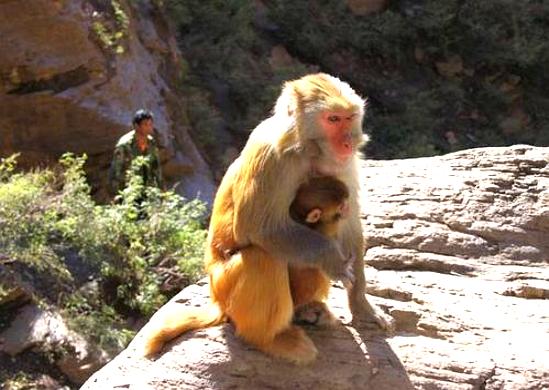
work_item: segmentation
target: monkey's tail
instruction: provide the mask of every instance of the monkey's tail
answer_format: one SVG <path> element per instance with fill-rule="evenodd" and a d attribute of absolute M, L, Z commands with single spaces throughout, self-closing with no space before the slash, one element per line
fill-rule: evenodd
<path fill-rule="evenodd" d="M 157 314 L 145 328 L 142 346 L 142 352 L 143 356 L 150 356 L 160 351 L 166 342 L 188 331 L 218 325 L 226 321 L 226 317 L 216 304 L 209 304 L 208 306 L 196 308 L 194 307 L 179 307 L 177 305 Z"/>

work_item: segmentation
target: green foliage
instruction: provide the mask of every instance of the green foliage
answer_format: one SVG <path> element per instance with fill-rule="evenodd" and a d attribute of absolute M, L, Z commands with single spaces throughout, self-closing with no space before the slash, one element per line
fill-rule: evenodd
<path fill-rule="evenodd" d="M 29 374 L 21 372 L 15 375 L 7 380 L 3 385 L 3 389 L 8 390 L 32 390 L 35 386 L 35 382 L 33 378 Z"/>
<path fill-rule="evenodd" d="M 187 109 L 192 138 L 207 152 L 209 163 L 217 167 L 224 164 L 223 156 L 227 148 L 246 139 L 249 133 L 270 111 L 279 92 L 282 81 L 302 75 L 309 72 L 308 68 L 298 64 L 282 69 L 273 69 L 269 63 L 271 46 L 258 36 L 255 24 L 256 12 L 254 3 L 246 0 L 212 1 L 188 0 L 163 0 L 166 13 L 174 22 L 177 27 L 181 49 L 186 62 L 185 76 L 182 80 L 181 91 L 188 99 Z"/>
<path fill-rule="evenodd" d="M 113 355 L 124 349 L 135 335 L 134 331 L 126 327 L 122 317 L 111 305 L 106 304 L 102 300 L 100 295 L 96 294 L 84 294 L 79 292 L 65 297 L 64 306 L 64 313 L 70 327 L 77 331 L 81 334 L 86 335 L 94 341 L 105 351 Z"/>
<path fill-rule="evenodd" d="M 354 15 L 344 1 L 326 0 L 312 2 L 284 0 L 257 3 L 240 0 L 204 2 L 200 1 L 166 0 L 164 4 L 178 26 L 180 47 L 190 63 L 182 89 L 194 88 L 200 97 L 191 101 L 190 115 L 192 128 L 206 141 L 202 143 L 214 155 L 222 154 L 224 148 L 216 149 L 221 123 L 240 141 L 267 115 L 279 90 L 280 82 L 318 69 L 343 78 L 370 100 L 366 129 L 372 135 L 368 150 L 370 156 L 381 158 L 399 158 L 443 153 L 470 147 L 519 143 L 546 144 L 549 107 L 545 87 L 549 81 L 546 70 L 549 66 L 549 42 L 546 38 L 549 27 L 549 5 L 539 0 L 490 0 L 390 1 L 385 11 L 365 16 Z M 295 65 L 286 70 L 274 69 L 269 65 L 270 50 L 275 44 L 284 46 L 294 59 L 315 66 Z"/>
<path fill-rule="evenodd" d="M 13 170 L 14 159 L 2 160 L 0 167 L 0 172 L 4 172 L 3 179 L 0 183 L 0 251 L 7 257 L 30 265 L 39 271 L 51 274 L 62 279 L 70 279 L 70 275 L 64 267 L 60 258 L 49 244 L 50 234 L 55 228 L 56 218 L 55 214 L 43 200 L 50 198 L 54 198 L 51 185 L 54 179 L 53 172 L 31 172 L 27 174 L 20 174 L 6 175 L 5 173 Z"/>
<path fill-rule="evenodd" d="M 8 156 L 10 157 L 0 159 L 0 183 L 8 180 L 15 169 L 16 165 L 16 161 L 19 155 L 20 154 L 15 154 L 11 156 Z"/>
<path fill-rule="evenodd" d="M 2 160 L 0 169 L 0 252 L 39 276 L 47 274 L 51 282 L 46 293 L 36 298 L 46 300 L 59 299 L 50 303 L 62 305 L 75 329 L 85 330 L 88 336 L 109 351 L 119 350 L 132 336 L 123 318 L 128 314 L 149 316 L 170 297 L 161 291 L 162 277 L 157 271 L 159 264 L 169 264 L 173 272 L 181 273 L 187 284 L 196 281 L 202 274 L 202 260 L 206 232 L 203 226 L 206 207 L 198 200 L 186 201 L 172 192 L 163 192 L 157 188 L 145 187 L 139 172 L 146 159 L 136 159 L 128 173 L 128 185 L 119 195 L 115 204 L 97 205 L 92 199 L 83 168 L 86 158 L 67 154 L 60 159 L 61 171 L 44 170 L 27 173 L 13 173 L 14 158 Z M 74 264 L 70 268 L 66 256 L 70 253 L 77 255 L 80 267 L 97 283 L 97 291 L 87 292 L 82 277 L 73 275 Z M 42 294 L 39 287 L 36 294 Z"/>
<path fill-rule="evenodd" d="M 244 0 L 214 1 L 206 2 L 198 0 L 183 1 L 173 0 L 166 0 L 165 5 L 169 14 L 175 21 L 181 37 L 185 57 L 191 60 L 189 64 L 192 71 L 197 73 L 198 77 L 187 78 L 183 82 L 199 88 L 215 85 L 219 89 L 230 91 L 231 96 L 219 96 L 222 100 L 226 99 L 229 106 L 237 108 L 234 112 L 236 116 L 231 118 L 231 125 L 242 130 L 248 116 L 246 109 L 247 102 L 255 99 L 260 100 L 263 95 L 263 85 L 258 85 L 258 76 L 262 79 L 261 69 L 262 65 L 257 63 L 255 56 L 250 55 L 250 51 L 261 50 L 261 42 L 257 39 L 253 26 L 253 9 L 250 2 Z M 208 74 L 208 81 L 200 76 Z M 191 120 L 195 117 L 195 113 L 191 113 Z M 198 100 L 203 100 L 205 96 L 201 96 Z"/>
<path fill-rule="evenodd" d="M 11 293 L 12 289 L 1 283 L 0 284 L 0 302 L 6 298 Z"/>
<path fill-rule="evenodd" d="M 218 109 L 210 102 L 211 98 L 211 94 L 189 83 L 186 83 L 185 93 L 188 98 L 188 103 L 187 110 L 189 122 L 193 124 L 193 140 L 200 146 L 202 150 L 211 150 L 216 148 L 218 144 L 216 136 L 217 131 L 222 125 L 222 119 Z M 211 158 L 218 154 L 213 153 L 207 157 Z"/>
<path fill-rule="evenodd" d="M 129 18 L 128 16 L 122 7 L 119 1 L 115 0 L 111 0 L 111 4 L 113 8 L 116 23 L 120 30 L 126 33 L 129 27 Z"/>
<path fill-rule="evenodd" d="M 125 50 L 124 45 L 124 40 L 128 35 L 130 21 L 119 0 L 112 0 L 110 1 L 112 16 L 112 21 L 110 15 L 98 15 L 92 25 L 92 29 L 95 35 L 104 49 L 113 50 L 115 54 L 123 54 Z"/>
<path fill-rule="evenodd" d="M 546 39 L 547 29 L 547 16 L 549 16 L 549 6 L 538 1 L 524 0 L 517 1 L 509 0 L 493 0 L 481 2 L 468 1 L 460 7 L 456 14 L 459 24 L 463 31 L 463 45 L 476 59 L 493 66 L 501 66 L 526 67 L 544 62 L 549 59 L 549 43 Z M 477 54 L 473 52 L 474 48 L 478 50 Z"/>
<path fill-rule="evenodd" d="M 314 2 L 298 2 L 283 0 L 270 4 L 271 17 L 281 28 L 280 35 L 293 52 L 318 64 L 328 72 L 341 75 L 363 93 L 371 98 L 370 115 L 366 125 L 373 135 L 368 151 L 376 157 L 390 158 L 437 154 L 467 147 L 511 144 L 519 142 L 543 144 L 547 137 L 542 134 L 549 107 L 543 87 L 547 82 L 546 70 L 549 63 L 549 43 L 547 39 L 549 6 L 537 0 L 501 0 L 473 1 L 448 0 L 421 2 L 397 1 L 389 2 L 389 8 L 383 12 L 365 17 L 354 16 L 343 2 L 332 1 Z M 445 136 L 450 131 L 456 138 Z M 443 70 L 449 63 L 450 72 Z"/>

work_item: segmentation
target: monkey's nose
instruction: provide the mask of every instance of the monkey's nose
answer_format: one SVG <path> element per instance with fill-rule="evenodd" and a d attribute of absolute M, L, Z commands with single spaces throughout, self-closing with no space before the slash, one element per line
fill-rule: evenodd
<path fill-rule="evenodd" d="M 346 132 L 342 140 L 342 143 L 345 148 L 352 151 L 352 137 L 350 132 Z"/>

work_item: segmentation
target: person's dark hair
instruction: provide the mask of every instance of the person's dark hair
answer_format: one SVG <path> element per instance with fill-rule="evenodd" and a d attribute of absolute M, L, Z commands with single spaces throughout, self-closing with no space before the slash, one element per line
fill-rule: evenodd
<path fill-rule="evenodd" d="M 133 125 L 138 125 L 143 121 L 149 119 L 153 120 L 153 115 L 151 111 L 144 109 L 140 109 L 135 112 L 132 122 Z"/>

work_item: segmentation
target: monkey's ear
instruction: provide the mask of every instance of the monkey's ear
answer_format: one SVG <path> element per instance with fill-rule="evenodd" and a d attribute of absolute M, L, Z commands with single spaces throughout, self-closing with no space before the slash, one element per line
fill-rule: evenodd
<path fill-rule="evenodd" d="M 309 223 L 315 223 L 319 221 L 321 217 L 322 213 L 322 210 L 319 208 L 315 208 L 310 211 L 309 212 L 306 217 L 306 222 Z"/>
<path fill-rule="evenodd" d="M 339 205 L 338 210 L 340 214 L 343 218 L 348 217 L 350 213 L 350 209 L 349 202 L 346 200 Z"/>

